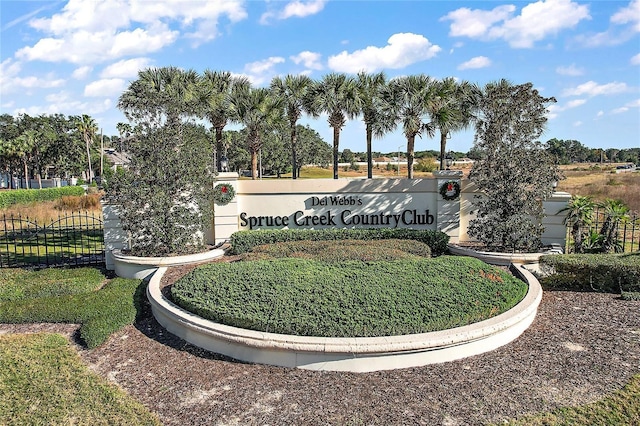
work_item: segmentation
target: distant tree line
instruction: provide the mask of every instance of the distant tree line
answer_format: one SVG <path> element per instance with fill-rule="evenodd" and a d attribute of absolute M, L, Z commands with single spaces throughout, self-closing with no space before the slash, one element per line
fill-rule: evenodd
<path fill-rule="evenodd" d="M 29 179 L 38 179 L 57 177 L 77 177 L 98 175 L 101 164 L 98 127 L 94 119 L 87 115 L 77 116 L 65 116 L 61 114 L 30 116 L 22 113 L 16 117 L 3 113 L 0 117 L 0 172 L 24 179 L 28 186 Z M 104 146 L 109 146 L 119 138 L 104 136 Z M 13 185 L 12 178 L 9 185 Z"/>

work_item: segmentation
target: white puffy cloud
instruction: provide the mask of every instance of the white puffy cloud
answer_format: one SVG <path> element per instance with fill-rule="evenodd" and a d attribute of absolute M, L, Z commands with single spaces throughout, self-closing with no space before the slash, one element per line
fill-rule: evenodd
<path fill-rule="evenodd" d="M 59 13 L 47 18 L 35 19 L 29 22 L 32 27 L 43 32 L 47 35 L 31 46 L 26 46 L 16 52 L 16 57 L 25 60 L 36 60 L 85 64 L 108 61 L 130 55 L 142 55 L 160 50 L 173 43 L 181 36 L 201 43 L 215 38 L 218 34 L 217 26 L 220 19 L 225 18 L 232 22 L 237 22 L 247 17 L 242 0 L 210 1 L 205 2 L 197 1 L 162 0 L 151 1 L 139 0 L 70 0 Z M 177 23 L 180 27 L 179 31 L 171 29 L 169 25 Z"/>
<path fill-rule="evenodd" d="M 114 93 L 120 93 L 124 91 L 126 87 L 126 82 L 124 79 L 116 78 L 109 79 L 103 79 L 95 81 L 85 86 L 84 92 L 84 96 L 89 97 L 109 97 L 114 95 Z"/>
<path fill-rule="evenodd" d="M 451 12 L 440 19 L 442 21 L 449 20 L 453 21 L 450 27 L 450 35 L 456 37 L 464 36 L 472 38 L 484 37 L 496 23 L 509 19 L 517 8 L 512 5 L 503 5 L 488 11 L 476 9 L 461 8 Z"/>
<path fill-rule="evenodd" d="M 584 74 L 584 69 L 576 67 L 575 64 L 572 64 L 568 66 L 560 66 L 556 68 L 556 73 L 561 75 L 574 76 L 579 76 Z"/>
<path fill-rule="evenodd" d="M 250 63 L 244 66 L 244 73 L 240 75 L 248 78 L 253 85 L 260 86 L 271 81 L 271 80 L 277 73 L 273 70 L 277 64 L 284 63 L 285 59 L 281 57 L 269 57 L 267 59 Z"/>
<path fill-rule="evenodd" d="M 284 8 L 279 11 L 275 11 L 271 10 L 263 14 L 260 19 L 260 24 L 267 24 L 274 19 L 282 20 L 294 17 L 304 17 L 316 14 L 323 10 L 327 0 L 315 0 L 305 1 L 295 0 L 286 4 Z"/>
<path fill-rule="evenodd" d="M 630 61 L 632 65 L 640 65 L 640 53 L 632 57 Z"/>
<path fill-rule="evenodd" d="M 533 47 L 534 43 L 568 28 L 574 28 L 581 20 L 590 19 L 588 6 L 579 4 L 570 0 L 542 0 L 529 4 L 522 8 L 520 15 L 514 16 L 515 6 L 511 5 L 499 6 L 489 11 L 464 8 L 458 9 L 444 16 L 441 20 L 451 20 L 450 35 L 458 37 L 463 36 L 483 40 L 503 39 L 511 46 L 517 48 L 528 48 Z"/>
<path fill-rule="evenodd" d="M 83 102 L 76 100 L 72 100 L 68 97 L 59 101 L 45 105 L 36 105 L 28 107 L 23 107 L 15 109 L 12 114 L 17 115 L 22 113 L 34 116 L 42 114 L 59 114 L 74 115 L 78 114 L 78 111 L 91 115 L 99 114 L 109 110 L 113 106 L 111 99 L 106 99 L 95 102 Z"/>
<path fill-rule="evenodd" d="M 472 69 L 476 69 L 489 67 L 492 63 L 490 59 L 484 56 L 479 56 L 471 59 L 461 64 L 456 68 L 459 70 Z"/>
<path fill-rule="evenodd" d="M 625 24 L 630 23 L 632 28 L 634 32 L 640 32 L 640 0 L 632 0 L 628 6 L 620 10 L 611 17 L 611 22 L 614 24 Z"/>
<path fill-rule="evenodd" d="M 149 58 L 141 57 L 142 58 L 137 58 L 119 61 L 104 68 L 100 75 L 101 78 L 133 78 L 137 77 L 139 71 L 148 68 L 151 61 Z"/>
<path fill-rule="evenodd" d="M 428 39 L 421 35 L 410 33 L 398 33 L 389 37 L 387 46 L 381 47 L 371 46 L 349 53 L 345 51 L 328 58 L 328 68 L 338 72 L 356 73 L 361 71 L 372 72 L 385 68 L 394 69 L 400 69 L 417 62 L 432 58 L 441 51 L 440 47 L 431 43 Z"/>
<path fill-rule="evenodd" d="M 0 94 L 5 94 L 14 93 L 25 90 L 36 89 L 45 89 L 61 87 L 67 82 L 63 79 L 57 78 L 54 74 L 50 73 L 43 76 L 31 76 L 21 74 L 22 68 L 22 64 L 18 61 L 8 58 L 0 64 Z"/>
<path fill-rule="evenodd" d="M 71 76 L 75 79 L 80 80 L 85 79 L 90 74 L 93 69 L 91 66 L 81 66 L 73 71 Z"/>
<path fill-rule="evenodd" d="M 563 96 L 579 96 L 586 95 L 590 97 L 601 95 L 609 95 L 627 92 L 630 88 L 624 83 L 614 82 L 601 85 L 593 81 L 589 81 L 576 87 L 565 89 L 563 92 Z"/>
<path fill-rule="evenodd" d="M 319 70 L 324 69 L 320 60 L 322 55 L 318 53 L 307 51 L 303 51 L 296 55 L 289 57 L 296 64 L 302 64 L 306 68 L 312 70 Z"/>

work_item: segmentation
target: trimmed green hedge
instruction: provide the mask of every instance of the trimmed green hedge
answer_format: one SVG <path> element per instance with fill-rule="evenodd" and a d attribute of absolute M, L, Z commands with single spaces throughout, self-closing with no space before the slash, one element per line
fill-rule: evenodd
<path fill-rule="evenodd" d="M 1 191 L 0 194 L 0 208 L 6 208 L 15 204 L 26 204 L 34 202 L 51 201 L 58 199 L 64 196 L 79 196 L 84 195 L 85 192 L 82 186 L 67 186 L 66 187 L 37 189 L 21 189 Z"/>
<path fill-rule="evenodd" d="M 294 241 L 256 246 L 250 252 L 243 255 L 243 260 L 263 260 L 276 258 L 289 257 L 312 259 L 328 262 L 340 262 L 346 260 L 357 260 L 365 262 L 378 261 L 386 261 L 410 258 L 414 259 L 431 257 L 431 252 L 429 246 L 421 242 L 413 240 L 405 240 L 392 239 L 384 241 L 385 249 L 380 251 L 379 241 L 350 240 L 330 241 Z"/>
<path fill-rule="evenodd" d="M 175 303 L 187 310 L 205 318 L 228 325 L 267 332 L 309 336 L 344 337 L 400 335 L 441 330 L 477 322 L 504 312 L 522 300 L 528 289 L 527 284 L 504 271 L 473 258 L 452 256 L 442 256 L 437 258 L 371 262 L 352 261 L 328 262 L 306 259 L 286 258 L 246 262 L 216 263 L 200 266 L 175 283 L 171 288 L 171 296 Z"/>
<path fill-rule="evenodd" d="M 434 257 L 444 254 L 447 250 L 447 245 L 449 241 L 449 236 L 443 232 L 427 230 L 395 229 L 380 228 L 382 229 L 340 229 L 302 230 L 298 229 L 290 230 L 262 230 L 240 231 L 231 235 L 231 253 L 236 254 L 241 254 L 251 251 L 253 247 L 261 245 L 282 242 L 307 240 L 316 241 L 347 240 L 371 240 L 394 239 L 407 239 L 419 241 L 429 246 Z"/>
<path fill-rule="evenodd" d="M 611 293 L 629 293 L 640 292 L 640 252 L 622 254 L 582 254 L 548 255 L 540 257 L 540 264 L 543 271 L 552 274 L 541 279 L 541 283 L 545 288 L 566 289 L 581 291 L 597 291 Z"/>
<path fill-rule="evenodd" d="M 126 325 L 133 323 L 141 309 L 141 302 L 144 295 L 145 283 L 140 280 L 117 278 L 110 281 L 97 291 L 95 281 L 91 284 L 80 284 L 70 277 L 90 277 L 88 281 L 95 280 L 91 268 L 67 269 L 66 271 L 70 278 L 66 283 L 61 283 L 56 279 L 48 279 L 49 269 L 42 273 L 13 274 L 0 271 L 0 291 L 0 296 L 0 322 L 9 323 L 32 323 L 45 322 L 80 323 L 80 337 L 90 349 L 103 343 L 110 335 Z M 12 281 L 25 283 L 25 291 L 17 299 L 18 293 Z M 63 291 L 58 291 L 57 287 L 64 287 Z M 50 291 L 45 289 L 51 287 Z"/>

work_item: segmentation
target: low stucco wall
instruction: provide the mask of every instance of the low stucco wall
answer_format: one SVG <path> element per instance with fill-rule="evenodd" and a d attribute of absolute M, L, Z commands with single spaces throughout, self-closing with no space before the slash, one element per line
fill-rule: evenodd
<path fill-rule="evenodd" d="M 172 333 L 197 346 L 241 361 L 316 370 L 365 372 L 413 367 L 455 360 L 491 351 L 512 341 L 522 334 L 533 322 L 542 296 L 542 290 L 536 278 L 520 265 L 514 265 L 513 272 L 528 283 L 529 289 L 524 299 L 509 311 L 484 321 L 457 328 L 428 333 L 372 338 L 339 338 L 296 336 L 254 331 L 228 326 L 203 319 L 177 306 L 162 295 L 160 283 L 166 268 L 160 268 L 152 277 L 146 290 L 154 316 L 162 326 Z"/>

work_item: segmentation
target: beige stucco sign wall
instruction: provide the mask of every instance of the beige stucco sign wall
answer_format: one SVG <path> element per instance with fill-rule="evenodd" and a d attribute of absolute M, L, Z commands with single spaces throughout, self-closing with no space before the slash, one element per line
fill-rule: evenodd
<path fill-rule="evenodd" d="M 221 173 L 215 184 L 224 182 L 234 187 L 236 195 L 230 203 L 224 206 L 215 205 L 213 226 L 207 238 L 209 243 L 217 244 L 228 240 L 234 232 L 241 230 L 272 229 L 374 228 L 402 228 L 439 230 L 448 234 L 451 242 L 470 241 L 467 233 L 468 223 L 476 216 L 472 200 L 479 192 L 468 180 L 461 180 L 462 173 L 458 171 L 434 172 L 434 179 L 357 179 L 239 180 L 237 173 Z M 566 213 L 559 213 L 568 203 L 571 194 L 557 193 L 543 203 L 545 208 L 543 243 L 565 246 L 566 228 L 563 222 Z M 126 247 L 126 242 L 113 206 L 105 206 L 105 244 L 107 267 L 112 268 L 110 250 Z M 461 190 L 460 196 L 453 200 L 444 200 L 438 189 L 449 182 L 458 182 Z"/>
<path fill-rule="evenodd" d="M 231 203 L 225 206 L 215 206 L 214 239 L 216 243 L 224 242 L 237 230 L 278 229 L 367 228 L 400 228 L 440 230 L 448 234 L 453 242 L 471 240 L 466 231 L 470 220 L 475 217 L 473 199 L 477 194 L 477 189 L 467 181 L 461 181 L 461 171 L 442 171 L 434 173 L 435 178 L 425 179 L 359 179 L 239 180 L 236 173 L 221 173 L 216 183 L 225 182 L 234 186 L 237 195 Z M 567 229 L 562 222 L 564 215 L 558 213 L 568 202 L 570 195 L 566 193 L 556 193 L 544 203 L 545 210 L 543 242 L 547 244 L 560 244 L 563 248 Z M 453 181 L 460 184 L 461 194 L 454 200 L 446 200 L 438 193 L 442 185 Z"/>

